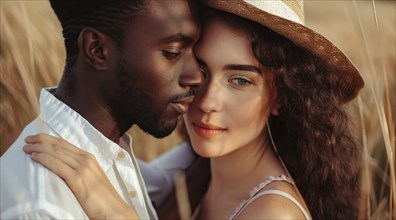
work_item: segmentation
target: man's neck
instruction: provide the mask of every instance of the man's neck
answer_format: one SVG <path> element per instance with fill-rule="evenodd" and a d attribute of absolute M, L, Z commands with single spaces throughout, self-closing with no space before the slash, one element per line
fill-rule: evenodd
<path fill-rule="evenodd" d="M 118 144 L 120 138 L 127 130 L 121 130 L 111 113 L 111 109 L 105 105 L 97 98 L 89 92 L 82 91 L 78 92 L 66 91 L 61 82 L 59 86 L 54 93 L 55 97 L 67 105 L 82 116 L 84 118 L 94 127 L 105 136 L 109 139 Z"/>

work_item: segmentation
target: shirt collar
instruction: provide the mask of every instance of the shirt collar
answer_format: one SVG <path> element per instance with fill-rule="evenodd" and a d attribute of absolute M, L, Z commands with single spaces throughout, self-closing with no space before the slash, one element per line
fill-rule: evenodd
<path fill-rule="evenodd" d="M 120 151 L 121 147 L 106 137 L 94 127 L 84 118 L 78 113 L 51 94 L 51 92 L 57 88 L 45 88 L 41 90 L 40 99 L 40 119 L 57 132 L 59 136 L 76 146 L 94 155 L 98 161 L 103 170 L 106 172 L 113 162 L 117 154 Z M 120 138 L 128 144 L 131 145 L 131 138 L 129 135 L 125 135 Z"/>

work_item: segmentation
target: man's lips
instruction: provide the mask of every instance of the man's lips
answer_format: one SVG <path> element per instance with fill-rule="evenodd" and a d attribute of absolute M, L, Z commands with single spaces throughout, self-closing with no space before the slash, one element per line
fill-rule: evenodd
<path fill-rule="evenodd" d="M 189 108 L 189 106 L 192 102 L 194 100 L 194 96 L 189 96 L 184 98 L 183 98 L 176 101 L 171 102 L 170 104 L 179 114 L 183 114 L 187 112 Z"/>
<path fill-rule="evenodd" d="M 194 123 L 193 121 L 193 128 L 196 133 L 202 137 L 207 138 L 213 137 L 220 134 L 226 130 L 227 129 L 223 128 L 213 125 L 202 123 Z"/>

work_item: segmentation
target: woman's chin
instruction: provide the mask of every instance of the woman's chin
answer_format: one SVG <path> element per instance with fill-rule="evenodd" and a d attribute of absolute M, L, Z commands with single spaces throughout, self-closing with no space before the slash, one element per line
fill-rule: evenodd
<path fill-rule="evenodd" d="M 195 145 L 193 148 L 194 152 L 200 156 L 206 158 L 213 158 L 217 157 L 222 156 L 221 152 L 218 151 L 220 150 L 213 148 L 215 147 L 211 147 L 199 145 Z M 194 146 L 194 144 L 192 145 Z"/>

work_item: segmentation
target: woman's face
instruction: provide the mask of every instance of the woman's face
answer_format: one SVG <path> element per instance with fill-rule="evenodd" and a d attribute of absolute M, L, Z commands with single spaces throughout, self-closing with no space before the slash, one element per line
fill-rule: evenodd
<path fill-rule="evenodd" d="M 231 153 L 246 146 L 255 146 L 263 141 L 263 132 L 269 114 L 278 114 L 277 108 L 274 108 L 275 92 L 270 86 L 270 73 L 261 67 L 252 50 L 247 35 L 240 31 L 233 29 L 220 21 L 213 21 L 204 28 L 202 36 L 195 48 L 195 53 L 201 69 L 206 76 L 206 81 L 196 92 L 196 97 L 189 110 L 184 117 L 187 130 L 194 150 L 203 157 L 217 157 Z"/>

